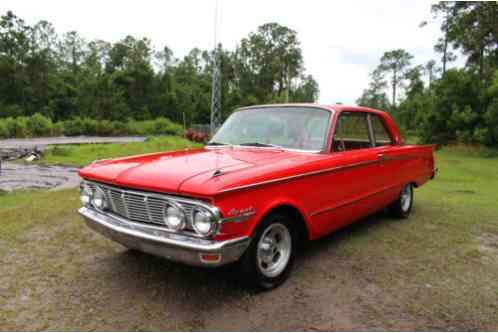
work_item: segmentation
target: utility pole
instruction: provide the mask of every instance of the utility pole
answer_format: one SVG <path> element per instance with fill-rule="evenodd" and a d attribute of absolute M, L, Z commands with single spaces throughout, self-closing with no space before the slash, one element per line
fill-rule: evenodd
<path fill-rule="evenodd" d="M 210 130 L 212 136 L 221 124 L 221 85 L 220 62 L 219 56 L 218 37 L 218 14 L 219 6 L 218 0 L 215 0 L 215 11 L 214 34 L 214 43 L 213 58 L 212 87 L 211 107 Z"/>

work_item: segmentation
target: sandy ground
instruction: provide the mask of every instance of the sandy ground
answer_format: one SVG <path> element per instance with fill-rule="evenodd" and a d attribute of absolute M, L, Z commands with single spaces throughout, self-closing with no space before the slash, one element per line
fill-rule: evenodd
<path fill-rule="evenodd" d="M 100 143 L 117 143 L 138 142 L 142 142 L 147 138 L 138 136 L 112 137 L 103 137 L 81 136 L 76 137 L 56 137 L 40 138 L 18 139 L 12 139 L 0 140 L 0 149 L 34 148 L 35 147 L 41 148 L 50 145 L 77 144 Z"/>
<path fill-rule="evenodd" d="M 80 179 L 77 174 L 78 168 L 73 167 L 51 166 L 31 165 L 7 162 L 2 162 L 2 167 L 0 173 L 0 191 L 9 191 L 32 188 L 33 189 L 60 189 L 74 187 L 78 186 Z"/>
<path fill-rule="evenodd" d="M 444 324 L 413 317 L 402 310 L 402 300 L 393 294 L 386 293 L 367 275 L 358 273 L 355 263 L 335 254 L 335 249 L 343 240 L 345 232 L 341 232 L 311 244 L 298 256 L 294 272 L 290 280 L 278 289 L 265 293 L 255 293 L 245 289 L 238 281 L 234 268 L 215 269 L 199 269 L 169 262 L 160 258 L 127 250 L 84 227 L 83 223 L 67 223 L 63 222 L 33 229 L 20 244 L 7 253 L 0 261 L 3 267 L 9 267 L 0 278 L 0 295 L 4 296 L 3 309 L 5 318 L 0 318 L 0 330 L 81 330 L 126 331 L 131 330 L 160 331 L 164 330 L 251 331 L 318 331 L 415 330 L 423 328 L 443 329 Z"/>

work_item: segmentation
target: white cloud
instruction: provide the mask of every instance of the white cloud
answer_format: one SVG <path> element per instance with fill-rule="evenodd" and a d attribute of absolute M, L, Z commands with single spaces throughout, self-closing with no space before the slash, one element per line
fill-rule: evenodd
<path fill-rule="evenodd" d="M 254 0 L 250 1 L 236 0 L 220 0 L 221 12 L 220 38 L 225 47 L 234 48 L 238 41 L 264 22 L 276 22 L 286 25 L 297 31 L 302 45 L 306 69 L 318 80 L 321 92 L 319 102 L 328 103 L 338 102 L 353 103 L 368 83 L 368 74 L 375 66 L 384 51 L 401 47 L 414 55 L 414 63 L 422 63 L 437 57 L 432 48 L 440 33 L 437 23 L 419 29 L 420 22 L 431 18 L 429 1 L 326 1 Z M 209 50 L 213 45 L 214 0 L 155 1 L 151 0 L 131 1 L 104 1 L 100 0 L 70 1 L 0 0 L 0 13 L 11 10 L 29 23 L 44 19 L 53 23 L 59 33 L 75 29 L 88 39 L 102 39 L 115 42 L 128 34 L 149 37 L 157 48 L 168 45 L 179 58 L 195 47 Z"/>

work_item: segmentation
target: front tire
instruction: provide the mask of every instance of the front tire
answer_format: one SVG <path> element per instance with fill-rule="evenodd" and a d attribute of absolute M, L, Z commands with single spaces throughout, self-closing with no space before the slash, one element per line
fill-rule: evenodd
<path fill-rule="evenodd" d="M 270 290 L 275 288 L 282 284 L 287 279 L 291 272 L 294 259 L 297 239 L 295 224 L 291 217 L 286 214 L 278 213 L 273 213 L 266 217 L 257 228 L 253 238 L 249 247 L 241 259 L 241 272 L 243 280 L 252 287 L 261 290 Z"/>
<path fill-rule="evenodd" d="M 410 182 L 403 187 L 397 200 L 390 205 L 389 209 L 391 213 L 394 217 L 401 218 L 407 218 L 411 211 L 413 203 L 413 186 Z"/>

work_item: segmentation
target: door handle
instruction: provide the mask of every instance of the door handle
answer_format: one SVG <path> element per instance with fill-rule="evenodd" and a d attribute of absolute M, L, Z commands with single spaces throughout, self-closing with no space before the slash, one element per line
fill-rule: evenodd
<path fill-rule="evenodd" d="M 386 158 L 384 154 L 385 153 L 378 153 L 377 155 L 379 160 L 384 161 Z"/>

